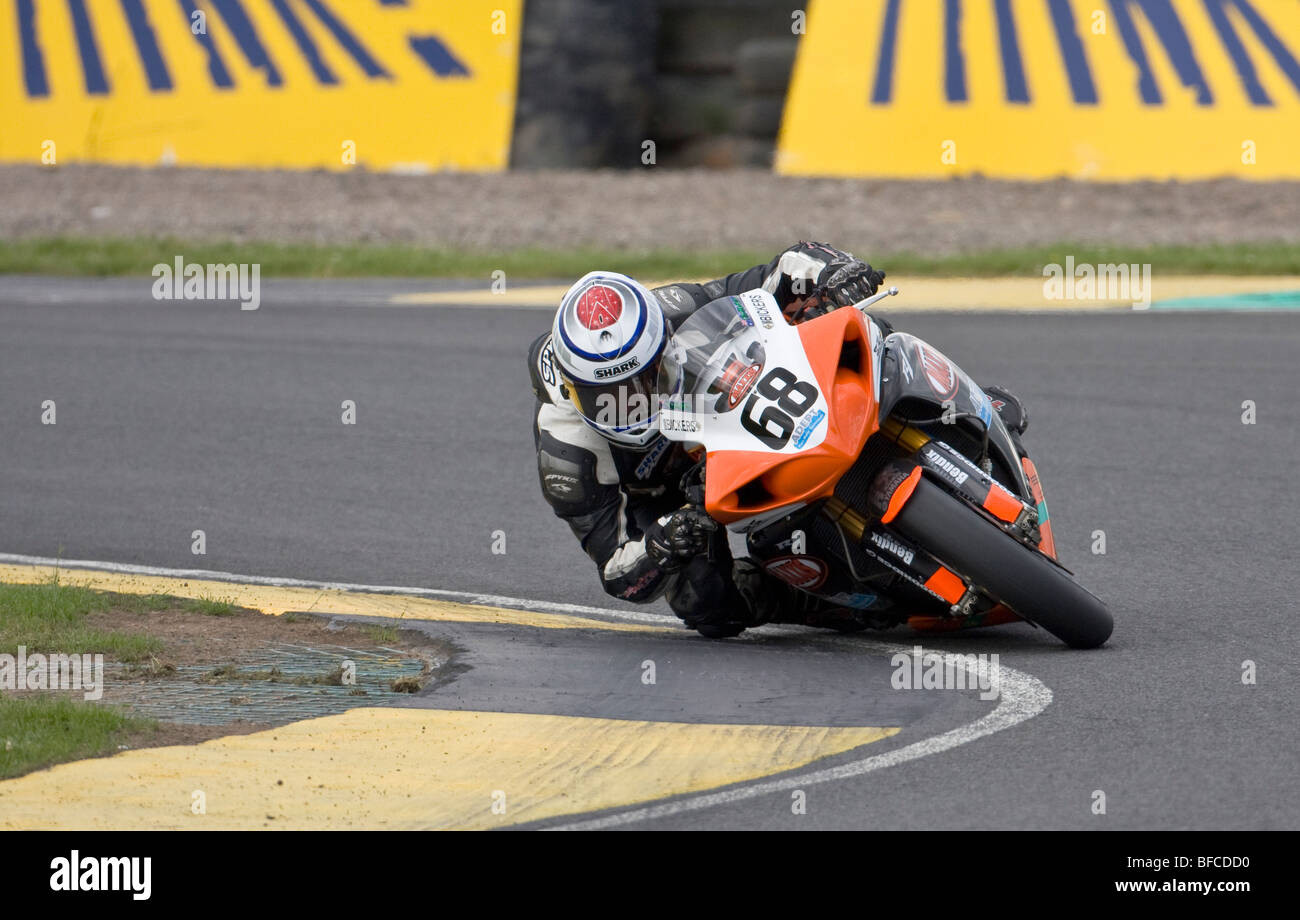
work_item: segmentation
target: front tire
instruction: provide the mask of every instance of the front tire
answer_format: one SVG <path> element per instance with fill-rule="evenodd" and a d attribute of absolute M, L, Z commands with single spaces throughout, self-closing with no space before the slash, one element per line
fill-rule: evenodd
<path fill-rule="evenodd" d="M 972 508 L 923 476 L 890 526 L 1025 619 L 1042 627 L 1073 648 L 1095 648 L 1105 643 L 1113 631 L 1113 619 L 1106 606 L 1066 572 L 1041 553 L 1025 546 Z"/>

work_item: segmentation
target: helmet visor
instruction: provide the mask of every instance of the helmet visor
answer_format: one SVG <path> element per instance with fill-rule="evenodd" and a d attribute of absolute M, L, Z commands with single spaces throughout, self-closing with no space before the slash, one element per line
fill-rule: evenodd
<path fill-rule="evenodd" d="M 655 424 L 658 408 L 655 390 L 660 360 L 657 355 L 656 359 L 633 377 L 609 383 L 591 383 L 577 382 L 561 371 L 570 399 L 584 417 L 599 428 L 622 433 L 640 432 Z"/>

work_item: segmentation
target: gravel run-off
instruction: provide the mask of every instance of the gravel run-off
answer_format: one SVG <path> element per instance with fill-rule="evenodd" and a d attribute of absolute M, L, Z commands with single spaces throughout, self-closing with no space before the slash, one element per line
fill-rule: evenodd
<path fill-rule="evenodd" d="M 1067 242 L 1130 245 L 1300 241 L 1300 182 L 1256 183 L 1228 179 L 1194 183 L 1151 182 L 1124 184 L 995 181 L 979 178 L 938 181 L 891 181 L 787 178 L 759 170 L 523 171 L 496 174 L 456 173 L 404 175 L 351 172 L 228 171 L 173 168 L 0 165 L 0 240 L 33 237 L 173 237 L 192 240 L 327 243 L 403 243 L 453 249 L 590 248 L 626 250 L 779 248 L 798 238 L 827 240 L 861 251 L 936 255 Z"/>

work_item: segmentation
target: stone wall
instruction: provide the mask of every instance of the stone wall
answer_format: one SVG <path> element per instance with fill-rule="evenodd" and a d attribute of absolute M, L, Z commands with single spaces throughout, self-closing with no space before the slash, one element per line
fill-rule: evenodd
<path fill-rule="evenodd" d="M 606 0 L 527 0 L 512 162 L 514 167 L 641 167 L 647 139 L 654 142 L 656 164 L 664 166 L 769 166 L 797 41 L 791 0 L 641 0 L 617 3 Z"/>

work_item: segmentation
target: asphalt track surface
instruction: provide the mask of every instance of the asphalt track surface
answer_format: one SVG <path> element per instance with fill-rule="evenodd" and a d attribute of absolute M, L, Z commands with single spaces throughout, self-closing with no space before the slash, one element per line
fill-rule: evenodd
<path fill-rule="evenodd" d="M 1300 421 L 1300 313 L 915 314 L 894 310 L 894 324 L 931 340 L 981 381 L 1011 385 L 1031 407 L 1028 440 L 1044 480 L 1062 560 L 1112 606 L 1118 628 L 1105 649 L 1077 653 L 1023 624 L 976 631 L 925 644 L 955 651 L 990 653 L 1051 689 L 1050 706 L 1016 726 L 906 763 L 808 787 L 807 814 L 792 815 L 788 788 L 630 823 L 641 828 L 1300 828 L 1300 778 L 1297 774 L 1297 518 L 1294 468 Z M 2 279 L 0 283 L 0 552 L 366 584 L 428 587 L 647 612 L 605 597 L 590 563 L 538 494 L 530 432 L 532 405 L 522 354 L 549 316 L 531 309 L 387 306 L 390 294 L 436 288 L 428 282 L 264 283 L 261 309 L 242 312 L 235 303 L 154 302 L 147 280 Z M 888 690 L 889 658 L 872 642 L 797 629 L 760 630 L 732 642 L 712 643 L 684 631 L 664 635 L 431 624 L 465 650 L 460 669 L 417 705 L 612 717 L 821 725 L 897 725 L 903 731 L 866 749 L 880 754 L 969 723 L 992 708 L 970 693 Z M 627 674 L 648 657 L 661 663 L 660 696 L 625 693 Z M 341 424 L 341 401 L 356 401 L 357 425 Z M 206 531 L 207 556 L 190 553 L 194 529 Z M 57 425 L 39 423 L 45 399 L 57 403 Z M 860 753 L 820 760 L 805 773 L 856 759 Z M 1241 423 L 1245 399 L 1256 403 L 1257 425 Z M 1257 684 L 1241 683 L 1246 660 L 1257 666 Z M 910 645 L 915 636 L 902 629 L 881 638 Z M 1091 811 L 1097 789 L 1106 794 L 1106 815 Z M 1093 554 L 1094 531 L 1105 531 L 1106 553 Z M 506 553 L 491 551 L 497 530 L 505 532 Z"/>

